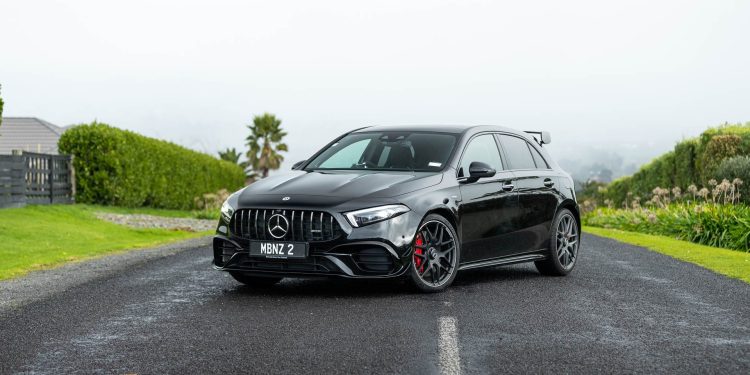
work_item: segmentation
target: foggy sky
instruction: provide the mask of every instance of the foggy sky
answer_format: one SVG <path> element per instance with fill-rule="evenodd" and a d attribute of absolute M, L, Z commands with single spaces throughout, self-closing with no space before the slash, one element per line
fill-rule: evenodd
<path fill-rule="evenodd" d="M 304 159 L 334 136 L 349 129 L 374 124 L 496 124 L 528 130 L 551 130 L 554 141 L 549 150 L 558 158 L 587 158 L 592 150 L 620 152 L 641 163 L 671 148 L 675 142 L 721 122 L 750 121 L 750 1 L 733 1 L 385 1 L 97 1 L 0 1 L 0 81 L 6 116 L 36 116 L 61 126 L 97 120 L 211 153 L 226 147 L 242 147 L 252 115 L 269 111 L 279 116 L 289 134 L 286 169 L 295 161 Z"/>

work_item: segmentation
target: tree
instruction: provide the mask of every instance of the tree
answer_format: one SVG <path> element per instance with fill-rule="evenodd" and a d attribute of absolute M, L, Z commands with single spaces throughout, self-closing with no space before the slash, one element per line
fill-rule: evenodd
<path fill-rule="evenodd" d="M 251 133 L 246 139 L 249 149 L 247 153 L 248 163 L 254 170 L 259 172 L 263 178 L 267 177 L 269 170 L 274 170 L 279 168 L 285 157 L 279 153 L 288 151 L 287 145 L 281 141 L 288 134 L 281 129 L 281 120 L 276 118 L 274 114 L 266 113 L 260 116 L 254 116 L 252 125 L 247 125 Z"/>
<path fill-rule="evenodd" d="M 220 159 L 223 160 L 228 161 L 234 164 L 242 165 L 244 163 L 240 163 L 239 160 L 241 156 L 241 153 L 236 150 L 235 148 L 230 148 L 232 149 L 227 148 L 226 150 L 218 152 Z"/>
<path fill-rule="evenodd" d="M 246 183 L 257 180 L 257 173 L 249 168 L 249 162 L 245 161 L 240 162 L 239 160 L 243 153 L 237 151 L 235 148 L 228 148 L 223 151 L 219 151 L 218 154 L 221 160 L 227 161 L 231 163 L 239 165 L 243 170 L 245 174 L 246 178 Z"/>

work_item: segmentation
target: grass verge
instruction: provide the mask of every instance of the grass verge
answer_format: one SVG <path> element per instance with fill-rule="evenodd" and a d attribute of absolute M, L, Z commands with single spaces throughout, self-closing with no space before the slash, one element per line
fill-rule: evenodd
<path fill-rule="evenodd" d="M 750 253 L 741 251 L 712 247 L 674 239 L 668 237 L 631 232 L 614 229 L 584 226 L 584 232 L 617 240 L 622 242 L 647 248 L 683 261 L 693 263 L 718 273 L 750 283 Z"/>
<path fill-rule="evenodd" d="M 0 280 L 20 276 L 33 270 L 49 268 L 65 263 L 133 249 L 152 247 L 181 240 L 203 236 L 210 233 L 200 233 L 159 229 L 134 229 L 97 219 L 93 214 L 98 211 L 121 213 L 136 213 L 175 217 L 192 217 L 192 213 L 168 210 L 138 209 L 125 209 L 84 205 L 56 205 L 52 206 L 33 206 L 0 210 Z"/>

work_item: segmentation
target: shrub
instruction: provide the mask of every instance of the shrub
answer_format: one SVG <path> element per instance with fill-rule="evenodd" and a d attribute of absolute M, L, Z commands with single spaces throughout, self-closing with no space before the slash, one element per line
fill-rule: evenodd
<path fill-rule="evenodd" d="M 74 155 L 77 190 L 77 202 L 134 207 L 143 206 L 178 209 L 189 209 L 193 207 L 195 198 L 221 189 L 236 190 L 244 184 L 244 174 L 242 168 L 231 163 L 164 141 L 146 137 L 133 132 L 115 128 L 103 123 L 94 122 L 87 125 L 80 125 L 67 130 L 58 142 L 61 153 Z"/>
<path fill-rule="evenodd" d="M 736 135 L 728 134 L 730 135 L 718 135 L 711 138 L 706 145 L 700 159 L 701 163 L 701 173 L 704 181 L 710 179 L 713 175 L 716 169 L 723 160 L 737 155 L 740 152 L 741 138 Z"/>
<path fill-rule="evenodd" d="M 637 197 L 630 193 L 626 193 L 627 205 L 622 209 L 615 209 L 607 199 L 607 208 L 594 208 L 588 201 L 584 202 L 582 219 L 584 224 L 594 226 L 670 236 L 685 240 L 712 246 L 743 250 L 750 250 L 750 207 L 739 203 L 740 191 L 745 182 L 737 176 L 731 180 L 724 178 L 720 182 L 714 179 L 709 182 L 709 188 L 699 188 L 691 183 L 685 191 L 679 187 L 667 188 L 655 187 L 649 200 L 643 201 L 642 197 Z M 750 156 L 726 160 L 722 165 L 728 175 L 737 171 L 750 174 Z"/>
<path fill-rule="evenodd" d="M 750 205 L 750 156 L 738 156 L 721 161 L 721 163 L 714 172 L 714 178 L 720 181 L 724 179 L 731 181 L 738 179 L 742 180 L 744 182 L 739 187 L 740 201 Z"/>
<path fill-rule="evenodd" d="M 583 221 L 585 225 L 619 229 L 629 231 L 669 236 L 679 239 L 716 247 L 748 251 L 750 247 L 750 207 L 742 205 L 703 203 L 680 203 L 658 208 L 629 210 L 606 208 L 599 208 L 583 216 Z"/>

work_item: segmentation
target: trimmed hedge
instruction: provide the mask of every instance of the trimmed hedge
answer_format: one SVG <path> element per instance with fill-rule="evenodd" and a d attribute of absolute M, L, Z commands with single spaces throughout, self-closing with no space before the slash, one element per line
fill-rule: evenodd
<path fill-rule="evenodd" d="M 244 172 L 239 166 L 168 142 L 143 136 L 133 132 L 116 128 L 103 123 L 94 122 L 73 127 L 64 133 L 58 143 L 60 153 L 74 155 L 77 191 L 76 202 L 133 207 L 142 206 L 177 209 L 193 209 L 195 198 L 221 189 L 236 190 L 244 185 Z"/>
<path fill-rule="evenodd" d="M 678 187 L 685 190 L 690 184 L 703 185 L 710 179 L 716 177 L 716 171 L 725 159 L 740 155 L 750 155 L 750 121 L 744 124 L 727 124 L 704 131 L 699 137 L 683 141 L 677 144 L 673 150 L 657 158 L 640 168 L 635 174 L 615 180 L 608 186 L 603 196 L 612 201 L 617 208 L 626 201 L 628 192 L 645 199 L 652 195 L 652 190 L 657 187 L 667 188 Z"/>

